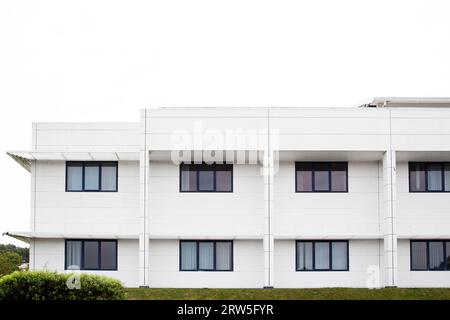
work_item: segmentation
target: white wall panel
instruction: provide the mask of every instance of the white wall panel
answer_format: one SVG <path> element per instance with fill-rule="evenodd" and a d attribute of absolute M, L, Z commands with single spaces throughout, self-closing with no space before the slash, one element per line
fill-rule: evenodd
<path fill-rule="evenodd" d="M 217 193 L 179 192 L 179 166 L 168 162 L 150 162 L 149 199 L 148 208 L 150 216 L 149 227 L 151 234 L 162 236 L 170 236 L 179 235 L 192 236 L 205 234 L 210 235 L 239 235 L 262 236 L 263 218 L 263 193 L 262 178 L 259 174 L 259 165 L 233 165 L 234 193 Z"/>
<path fill-rule="evenodd" d="M 246 288 L 262 288 L 264 284 L 263 263 L 263 254 L 262 241 L 240 240 L 235 240 L 233 245 L 234 257 L 234 270 L 231 272 L 195 272 L 179 271 L 179 241 L 175 240 L 150 240 L 150 245 L 149 249 L 150 255 L 150 287 L 163 287 L 224 288 L 231 288 L 235 287 Z"/>
<path fill-rule="evenodd" d="M 38 161 L 34 164 L 36 175 L 35 183 L 32 187 L 35 197 L 35 220 L 36 232 L 55 232 L 60 233 L 65 232 L 73 234 L 79 233 L 100 234 L 123 234 L 127 235 L 136 234 L 138 229 L 139 184 L 138 161 L 120 161 L 118 171 L 118 192 L 65 192 L 65 161 Z"/>
<path fill-rule="evenodd" d="M 399 272 L 398 270 L 399 278 L 399 287 L 450 287 L 450 271 L 410 271 L 410 240 L 398 240 L 398 262 Z"/>
<path fill-rule="evenodd" d="M 381 269 L 380 250 L 382 250 L 382 244 L 377 240 L 353 240 L 349 241 L 349 271 L 322 271 L 300 272 L 295 271 L 295 240 L 276 240 L 275 245 L 275 286 L 281 288 L 336 287 L 366 287 L 369 276 L 368 268 L 374 266 Z"/>
<path fill-rule="evenodd" d="M 118 240 L 118 271 L 79 271 L 82 273 L 86 273 L 103 275 L 115 278 L 121 281 L 126 287 L 138 287 L 138 281 L 137 265 L 138 255 L 138 242 L 135 240 Z M 69 271 L 65 271 L 65 239 L 37 239 L 36 242 L 34 255 L 35 267 L 36 270 L 44 270 L 62 272 L 71 272 Z"/>

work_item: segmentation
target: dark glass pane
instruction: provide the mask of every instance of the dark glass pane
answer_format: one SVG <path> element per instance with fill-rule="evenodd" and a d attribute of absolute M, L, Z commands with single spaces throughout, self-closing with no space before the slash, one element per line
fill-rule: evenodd
<path fill-rule="evenodd" d="M 113 270 L 117 269 L 117 264 L 116 266 L 117 259 L 116 250 L 117 242 L 113 241 L 102 241 L 101 244 L 101 269 L 108 270 Z"/>
<path fill-rule="evenodd" d="M 84 244 L 84 269 L 99 269 L 99 265 L 98 254 L 99 254 L 98 249 L 98 241 L 85 241 Z"/>
<path fill-rule="evenodd" d="M 199 171 L 199 191 L 214 191 L 214 171 Z"/>
<path fill-rule="evenodd" d="M 450 270 L 450 241 L 447 241 L 446 244 L 446 269 L 449 270 Z"/>
<path fill-rule="evenodd" d="M 181 190 L 184 191 L 197 191 L 197 171 L 182 171 L 181 174 Z"/>
<path fill-rule="evenodd" d="M 428 181 L 428 190 L 431 191 L 441 191 L 442 189 L 442 166 L 439 164 L 429 164 L 428 167 L 427 175 Z"/>
<path fill-rule="evenodd" d="M 346 163 L 332 163 L 331 166 L 331 190 L 334 191 L 346 191 L 347 189 L 347 167 Z"/>
<path fill-rule="evenodd" d="M 325 270 L 330 269 L 329 252 L 329 242 L 315 242 L 315 252 L 314 250 L 315 258 L 315 269 L 318 270 Z"/>
<path fill-rule="evenodd" d="M 82 241 L 77 241 L 71 240 L 66 242 L 66 268 L 69 270 L 80 270 L 82 266 L 81 267 L 82 247 Z"/>
<path fill-rule="evenodd" d="M 231 242 L 216 242 L 216 270 L 231 270 L 232 268 L 232 246 Z"/>
<path fill-rule="evenodd" d="M 87 164 L 85 165 L 84 188 L 86 190 L 99 190 L 99 169 L 100 171 L 98 164 Z"/>
<path fill-rule="evenodd" d="M 297 269 L 300 270 L 312 270 L 313 268 L 313 257 L 312 253 L 313 249 L 313 245 L 312 242 L 297 242 Z"/>
<path fill-rule="evenodd" d="M 197 243 L 193 241 L 191 242 L 181 242 L 181 270 L 196 270 L 197 268 Z"/>
<path fill-rule="evenodd" d="M 232 171 L 217 171 L 216 174 L 216 191 L 232 191 Z"/>
<path fill-rule="evenodd" d="M 199 242 L 199 269 L 202 270 L 213 270 L 214 268 L 214 243 L 212 242 Z"/>
<path fill-rule="evenodd" d="M 414 270 L 426 270 L 427 268 L 427 243 L 424 241 L 415 241 L 411 242 L 411 269 Z"/>
<path fill-rule="evenodd" d="M 429 266 L 430 270 L 434 270 L 445 269 L 444 252 L 444 242 L 430 241 L 429 244 Z"/>
<path fill-rule="evenodd" d="M 114 191 L 116 190 L 117 182 L 117 168 L 116 164 L 104 164 L 102 165 L 101 174 L 101 190 L 106 191 Z"/>
<path fill-rule="evenodd" d="M 410 169 L 410 190 L 413 191 L 425 191 L 425 165 L 421 164 L 411 164 Z"/>
<path fill-rule="evenodd" d="M 298 163 L 296 167 L 296 182 L 297 190 L 295 191 L 299 192 L 312 191 L 312 165 L 309 163 Z"/>
<path fill-rule="evenodd" d="M 445 164 L 444 169 L 444 185 L 445 191 L 450 191 L 450 164 Z"/>
<path fill-rule="evenodd" d="M 345 242 L 332 242 L 332 269 L 335 270 L 347 270 L 348 266 L 347 265 L 348 260 L 347 258 L 348 254 L 347 249 L 347 243 Z"/>
<path fill-rule="evenodd" d="M 67 190 L 70 191 L 81 191 L 82 189 L 82 164 L 80 163 L 78 164 L 68 164 L 67 167 Z"/>
<path fill-rule="evenodd" d="M 314 167 L 314 190 L 317 191 L 329 191 L 330 184 L 329 181 L 329 165 L 327 164 L 315 164 Z"/>

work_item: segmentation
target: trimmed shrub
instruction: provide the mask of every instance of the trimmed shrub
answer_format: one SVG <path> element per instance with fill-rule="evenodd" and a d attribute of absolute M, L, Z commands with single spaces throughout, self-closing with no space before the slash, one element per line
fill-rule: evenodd
<path fill-rule="evenodd" d="M 22 259 L 20 255 L 14 252 L 0 252 L 0 277 L 11 273 L 18 270 L 19 265 L 22 263 Z"/>
<path fill-rule="evenodd" d="M 126 299 L 126 295 L 124 287 L 118 280 L 103 276 L 88 274 L 61 274 L 53 272 L 41 271 L 18 272 L 18 271 L 0 278 L 0 300 L 121 300 Z M 68 289 L 71 283 L 73 289 Z"/>

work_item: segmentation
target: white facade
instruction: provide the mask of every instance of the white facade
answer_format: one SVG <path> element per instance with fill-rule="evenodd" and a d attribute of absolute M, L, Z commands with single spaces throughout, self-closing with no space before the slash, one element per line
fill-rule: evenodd
<path fill-rule="evenodd" d="M 450 287 L 450 271 L 411 271 L 410 240 L 450 240 L 450 192 L 409 192 L 408 162 L 450 162 L 450 102 L 445 99 L 375 99 L 371 106 L 356 108 L 163 108 L 142 110 L 140 123 L 34 123 L 32 150 L 7 152 L 31 173 L 31 210 L 30 231 L 8 233 L 30 243 L 30 268 L 65 272 L 65 239 L 117 239 L 117 270 L 81 271 L 107 275 L 120 279 L 128 287 L 300 287 L 365 287 L 369 285 L 408 287 Z M 180 192 L 180 160 L 215 161 L 219 152 L 225 151 L 227 163 L 233 163 L 233 192 Z M 209 240 L 233 240 L 232 271 L 180 271 L 180 240 Z M 296 240 L 348 240 L 348 271 L 296 271 Z M 118 161 L 117 192 L 66 192 L 66 161 Z M 295 162 L 339 161 L 347 163 L 347 192 L 296 192 Z"/>

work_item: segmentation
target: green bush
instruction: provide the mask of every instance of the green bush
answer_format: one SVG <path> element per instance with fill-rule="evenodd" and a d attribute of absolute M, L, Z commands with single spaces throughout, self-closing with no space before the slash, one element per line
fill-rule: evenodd
<path fill-rule="evenodd" d="M 119 281 L 108 277 L 88 274 L 74 275 L 76 274 L 59 274 L 54 272 L 38 271 L 18 272 L 18 271 L 0 278 L 0 300 L 121 300 L 126 299 L 125 289 Z M 79 279 L 80 289 L 69 289 L 67 283 L 70 277 L 72 279 L 79 275 Z"/>
<path fill-rule="evenodd" d="M 0 252 L 0 277 L 11 273 L 18 270 L 19 265 L 22 263 L 22 258 L 19 254 L 12 252 Z"/>

